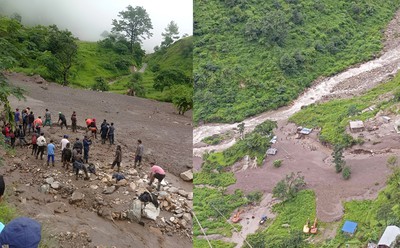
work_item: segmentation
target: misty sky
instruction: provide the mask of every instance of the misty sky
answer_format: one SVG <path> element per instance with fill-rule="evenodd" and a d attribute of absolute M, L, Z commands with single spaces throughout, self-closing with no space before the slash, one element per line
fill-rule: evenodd
<path fill-rule="evenodd" d="M 100 39 L 100 35 L 104 30 L 111 31 L 111 27 L 112 19 L 118 19 L 118 12 L 125 10 L 128 5 L 144 7 L 152 20 L 153 28 L 152 32 L 153 36 L 149 39 L 143 41 L 143 48 L 148 52 L 153 52 L 153 48 L 161 43 L 162 39 L 161 34 L 171 20 L 175 21 L 178 25 L 181 37 L 184 33 L 192 35 L 193 23 L 193 0 L 0 0 L 0 9 L 7 14 L 18 13 L 22 16 L 22 22 L 25 24 L 42 24 L 44 25 L 55 24 L 62 29 L 68 29 L 81 40 L 96 41 Z"/>

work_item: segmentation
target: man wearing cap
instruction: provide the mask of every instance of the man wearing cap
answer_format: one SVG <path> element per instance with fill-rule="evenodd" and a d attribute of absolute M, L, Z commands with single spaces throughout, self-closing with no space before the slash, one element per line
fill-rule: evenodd
<path fill-rule="evenodd" d="M 68 139 L 68 135 L 64 135 L 63 138 L 60 143 L 61 143 L 61 153 L 62 151 L 61 158 L 61 162 L 63 162 L 64 148 L 66 148 L 66 146 L 69 142 L 70 143 Z"/>
<path fill-rule="evenodd" d="M 25 217 L 20 217 L 13 220 L 6 225 L 0 234 L 0 247 L 21 248 L 37 248 L 41 240 L 41 224 L 35 220 Z"/>
<path fill-rule="evenodd" d="M 154 161 L 149 164 L 152 166 L 151 169 L 149 177 L 150 177 L 150 182 L 147 184 L 150 186 L 151 186 L 155 178 L 159 179 L 158 180 L 158 184 L 157 189 L 158 192 L 160 190 L 161 182 L 165 177 L 165 171 L 159 166 L 155 165 Z"/>
<path fill-rule="evenodd" d="M 51 127 L 51 112 L 47 109 L 46 108 L 45 117 L 45 121 L 43 125 L 44 128 L 47 124 L 48 125 Z"/>
<path fill-rule="evenodd" d="M 68 129 L 66 120 L 65 115 L 60 112 L 59 113 L 59 118 L 57 123 L 59 123 L 61 120 L 61 130 L 63 127 L 64 124 L 67 130 Z"/>

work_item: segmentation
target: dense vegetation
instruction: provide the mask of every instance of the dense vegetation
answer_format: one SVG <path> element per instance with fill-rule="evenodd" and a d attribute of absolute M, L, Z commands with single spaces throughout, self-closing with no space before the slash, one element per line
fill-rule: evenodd
<path fill-rule="evenodd" d="M 399 0 L 386 1 L 370 0 L 353 1 L 337 0 L 246 0 L 223 0 L 209 1 L 201 0 L 194 2 L 194 76 L 195 94 L 194 120 L 209 122 L 234 122 L 270 109 L 274 109 L 287 104 L 296 97 L 318 77 L 331 75 L 344 69 L 353 64 L 370 59 L 382 49 L 382 30 L 392 17 L 400 2 Z"/>
<path fill-rule="evenodd" d="M 69 30 L 59 30 L 57 26 L 38 26 L 30 27 L 22 25 L 19 20 L 4 17 L 0 17 L 0 28 L 2 36 L 0 47 L 2 57 L 0 62 L 5 65 L 4 68 L 25 73 L 29 75 L 38 74 L 47 80 L 69 85 L 103 91 L 110 91 L 174 103 L 181 114 L 192 108 L 193 104 L 192 97 L 193 93 L 192 80 L 192 60 L 193 38 L 189 37 L 176 41 L 171 40 L 148 59 L 152 71 L 148 70 L 143 73 L 133 73 L 142 67 L 145 52 L 137 41 L 133 42 L 120 34 L 114 33 L 108 34 L 103 40 L 96 42 L 79 41 Z"/>
<path fill-rule="evenodd" d="M 396 96 L 400 94 L 400 73 L 394 79 L 389 82 L 379 85 L 365 94 L 360 96 L 349 99 L 339 99 L 320 104 L 313 104 L 308 106 L 297 113 L 290 117 L 290 121 L 296 122 L 296 124 L 315 128 L 316 127 L 322 128 L 321 130 L 319 138 L 322 143 L 328 143 L 336 146 L 347 147 L 357 143 L 362 142 L 362 140 L 353 139 L 350 135 L 346 133 L 346 128 L 349 124 L 349 120 L 366 120 L 375 116 L 380 111 L 386 111 L 389 113 L 399 114 L 399 110 L 395 107 L 400 101 Z M 374 110 L 362 112 L 365 109 L 374 105 Z"/>

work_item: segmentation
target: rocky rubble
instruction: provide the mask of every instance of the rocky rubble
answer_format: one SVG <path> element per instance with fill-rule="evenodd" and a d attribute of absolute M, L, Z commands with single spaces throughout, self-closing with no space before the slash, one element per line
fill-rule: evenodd
<path fill-rule="evenodd" d="M 180 188 L 176 187 L 166 180 L 162 181 L 162 186 L 159 192 L 155 190 L 157 182 L 156 179 L 152 186 L 148 186 L 149 181 L 147 171 L 137 170 L 132 168 L 125 170 L 124 175 L 126 179 L 121 180 L 118 182 L 112 178 L 113 171 L 106 165 L 96 163 L 97 175 L 90 175 L 90 180 L 85 181 L 80 177 L 77 182 L 72 171 L 65 172 L 65 169 L 60 168 L 55 171 L 50 172 L 32 167 L 25 167 L 28 172 L 37 175 L 34 179 L 40 181 L 41 185 L 38 190 L 44 194 L 52 195 L 55 199 L 53 203 L 54 213 L 61 214 L 68 211 L 63 202 L 57 202 L 56 199 L 62 198 L 67 200 L 68 204 L 87 209 L 97 213 L 101 217 L 112 220 L 120 220 L 135 221 L 143 224 L 138 217 L 134 217 L 131 212 L 132 208 L 138 208 L 138 204 L 131 204 L 141 194 L 146 191 L 152 192 L 158 196 L 159 206 L 157 209 L 152 203 L 141 204 L 141 217 L 154 220 L 150 225 L 169 235 L 176 233 L 182 233 L 191 238 L 192 232 L 192 217 L 191 213 L 193 205 L 193 192 L 188 192 Z M 69 237 L 64 235 L 65 238 Z"/>

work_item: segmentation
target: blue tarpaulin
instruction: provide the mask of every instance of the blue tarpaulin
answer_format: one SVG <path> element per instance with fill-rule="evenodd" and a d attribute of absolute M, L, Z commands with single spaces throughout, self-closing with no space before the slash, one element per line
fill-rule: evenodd
<path fill-rule="evenodd" d="M 343 232 L 351 234 L 354 234 L 356 230 L 358 224 L 354 222 L 350 221 L 345 221 L 345 222 L 342 229 Z"/>

